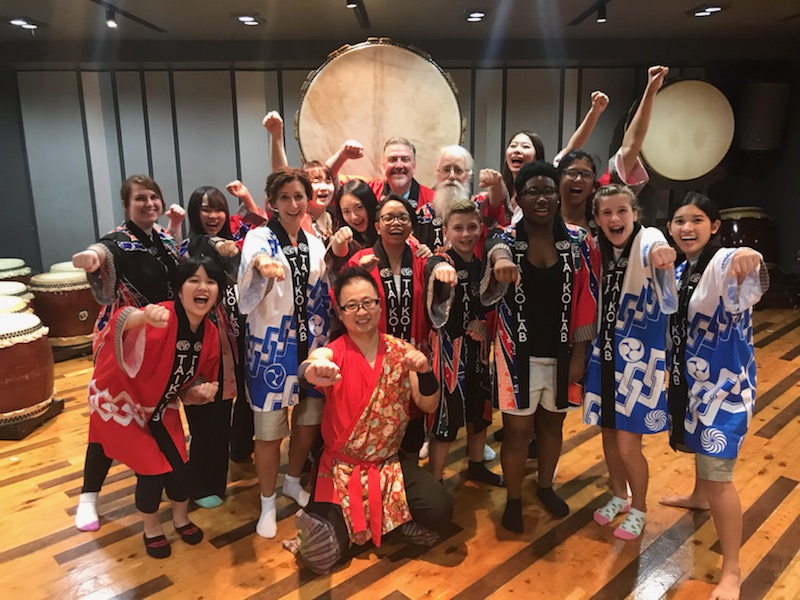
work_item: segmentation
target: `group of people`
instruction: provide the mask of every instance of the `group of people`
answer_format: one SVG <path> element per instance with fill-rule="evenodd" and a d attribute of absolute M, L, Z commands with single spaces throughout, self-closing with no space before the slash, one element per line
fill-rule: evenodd
<path fill-rule="evenodd" d="M 172 503 L 174 526 L 184 543 L 199 544 L 204 533 L 187 518 L 188 500 L 208 509 L 223 503 L 228 462 L 254 459 L 262 507 L 256 530 L 265 539 L 277 536 L 276 497 L 282 440 L 291 438 L 282 493 L 297 502 L 297 538 L 284 542 L 314 572 L 327 573 L 347 558 L 349 548 L 396 531 L 414 543 L 433 544 L 453 517 L 453 499 L 441 484 L 447 454 L 460 429 L 466 429 L 469 480 L 507 488 L 501 526 L 512 532 L 523 532 L 522 485 L 533 441 L 538 459 L 536 498 L 555 519 L 567 516 L 570 508 L 553 487 L 562 446 L 562 427 L 567 411 L 582 408 L 585 423 L 600 426 L 612 498 L 593 514 L 597 524 L 617 523 L 612 535 L 627 541 L 640 536 L 646 524 L 648 471 L 641 436 L 668 431 L 671 447 L 696 454 L 697 486 L 690 496 L 663 498 L 668 505 L 711 509 L 722 547 L 724 568 L 713 598 L 738 598 L 742 510 L 731 478 L 753 408 L 756 376 L 750 312 L 769 283 L 760 253 L 748 248 L 721 248 L 718 241 L 719 211 L 708 198 L 692 192 L 670 209 L 668 227 L 673 245 L 658 228 L 640 226 L 637 194 L 648 178 L 638 156 L 666 67 L 650 67 L 646 89 L 618 150 L 604 174 L 582 149 L 609 99 L 598 91 L 583 122 L 553 163 L 546 162 L 543 141 L 529 130 L 516 133 L 507 146 L 501 171 L 482 169 L 477 180 L 483 192 L 472 196 L 473 158 L 459 145 L 441 149 L 433 190 L 418 183 L 413 142 L 397 136 L 384 145 L 383 176 L 367 181 L 339 174 L 349 160 L 362 156 L 362 144 L 348 139 L 332 157 L 291 169 L 286 162 L 281 115 L 269 112 L 263 123 L 271 138 L 272 173 L 267 177 L 265 207 L 259 207 L 241 181 L 231 182 L 226 190 L 242 202 L 241 216 L 230 215 L 224 194 L 214 187 L 197 188 L 188 201 L 189 237 L 180 242 L 181 207 L 170 208 L 171 233 L 156 223 L 166 206 L 157 184 L 146 176 L 130 176 L 121 187 L 127 222 L 72 259 L 87 272 L 97 299 L 105 305 L 95 331 L 95 369 L 89 386 L 90 424 L 84 483 L 75 522 L 82 531 L 98 529 L 97 498 L 113 458 L 129 465 L 137 475 L 136 504 L 143 521 L 146 552 L 159 559 L 171 553 L 157 513 L 163 489 Z M 486 433 L 495 408 L 502 412 L 501 476 L 485 466 Z M 182 401 L 192 436 L 187 455 L 178 407 Z M 300 481 L 309 456 L 313 458 L 309 490 Z M 419 451 L 429 441 L 428 469 L 419 467 Z"/>

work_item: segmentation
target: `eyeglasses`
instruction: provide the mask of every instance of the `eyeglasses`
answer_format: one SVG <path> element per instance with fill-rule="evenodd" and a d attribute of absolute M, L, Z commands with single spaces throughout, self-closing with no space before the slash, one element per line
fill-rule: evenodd
<path fill-rule="evenodd" d="M 445 175 L 452 173 L 457 177 L 463 176 L 466 172 L 463 168 L 456 166 L 446 166 L 438 170 L 438 172 Z"/>
<path fill-rule="evenodd" d="M 556 198 L 558 194 L 558 190 L 554 188 L 547 188 L 544 190 L 542 190 L 535 188 L 524 189 L 520 194 L 520 196 L 527 199 L 537 199 L 540 197 L 544 197 L 549 200 Z"/>
<path fill-rule="evenodd" d="M 562 172 L 562 176 L 567 179 L 576 180 L 579 178 L 586 182 L 594 182 L 595 175 L 592 171 L 584 170 L 568 169 Z"/>
<path fill-rule="evenodd" d="M 376 307 L 379 303 L 379 299 L 374 298 L 370 298 L 360 301 L 362 302 L 349 302 L 344 305 L 340 305 L 340 308 L 344 313 L 349 314 L 355 313 L 362 308 L 368 311 Z"/>
<path fill-rule="evenodd" d="M 391 224 L 392 222 L 396 221 L 402 224 L 407 224 L 411 222 L 411 217 L 407 214 L 401 214 L 399 215 L 381 215 L 379 218 L 381 222 L 387 225 Z"/>

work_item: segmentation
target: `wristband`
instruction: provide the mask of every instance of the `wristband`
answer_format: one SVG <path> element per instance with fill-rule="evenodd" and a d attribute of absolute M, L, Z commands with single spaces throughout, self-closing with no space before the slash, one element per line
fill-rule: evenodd
<path fill-rule="evenodd" d="M 439 389 L 439 384 L 435 376 L 431 370 L 425 373 L 417 373 L 420 394 L 424 396 L 430 396 L 436 393 Z"/>
<path fill-rule="evenodd" d="M 299 365 L 297 374 L 298 378 L 298 383 L 301 389 L 311 389 L 315 387 L 315 386 L 306 380 L 305 373 L 310 364 L 309 362 L 305 361 Z"/>

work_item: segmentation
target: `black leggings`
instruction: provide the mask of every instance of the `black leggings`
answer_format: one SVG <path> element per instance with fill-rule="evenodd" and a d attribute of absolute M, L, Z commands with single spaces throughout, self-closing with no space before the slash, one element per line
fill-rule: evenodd
<path fill-rule="evenodd" d="M 84 468 L 84 480 L 82 489 L 82 493 L 96 493 L 100 492 L 104 481 L 112 464 L 112 459 L 105 455 L 102 444 L 95 442 L 90 442 L 87 447 Z"/>
<path fill-rule="evenodd" d="M 137 510 L 143 513 L 150 514 L 157 512 L 161 501 L 162 491 L 166 490 L 167 497 L 172 501 L 181 502 L 188 500 L 189 496 L 190 481 L 188 463 L 183 463 L 168 473 L 156 475 L 146 475 L 136 474 L 137 480 L 135 492 L 135 503 Z"/>

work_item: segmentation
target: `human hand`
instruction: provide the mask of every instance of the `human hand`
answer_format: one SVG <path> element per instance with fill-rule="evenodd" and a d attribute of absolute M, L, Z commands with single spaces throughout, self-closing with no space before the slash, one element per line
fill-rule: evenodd
<path fill-rule="evenodd" d="M 729 275 L 736 277 L 738 285 L 743 282 L 748 273 L 756 271 L 763 260 L 763 256 L 758 252 L 750 248 L 741 248 L 734 253 L 728 271 Z"/>
<path fill-rule="evenodd" d="M 166 307 L 156 304 L 148 304 L 143 309 L 144 319 L 146 324 L 156 328 L 165 328 L 168 324 L 170 315 L 169 311 Z"/>
<path fill-rule="evenodd" d="M 458 276 L 454 267 L 446 262 L 440 262 L 433 270 L 434 279 L 442 283 L 448 284 L 452 287 L 456 286 L 458 282 Z"/>
<path fill-rule="evenodd" d="M 236 243 L 232 240 L 224 240 L 216 243 L 215 248 L 216 252 L 222 257 L 231 257 L 235 256 L 239 253 L 239 249 Z"/>
<path fill-rule="evenodd" d="M 178 225 L 184 220 L 186 214 L 184 209 L 180 205 L 172 203 L 169 208 L 165 214 L 171 224 Z"/>
<path fill-rule="evenodd" d="M 285 269 L 283 263 L 265 255 L 261 255 L 256 258 L 254 262 L 254 267 L 259 270 L 262 276 L 268 279 L 274 279 L 278 281 L 283 281 L 285 278 Z"/>
<path fill-rule="evenodd" d="M 249 196 L 249 191 L 247 187 L 239 180 L 234 180 L 226 185 L 227 191 L 234 196 L 240 199 Z"/>
<path fill-rule="evenodd" d="M 497 281 L 501 283 L 513 283 L 517 286 L 521 280 L 521 276 L 520 271 L 516 264 L 507 258 L 501 257 L 495 260 L 493 267 L 494 276 Z"/>
<path fill-rule="evenodd" d="M 654 267 L 660 269 L 667 269 L 674 266 L 677 256 L 675 249 L 668 245 L 660 245 L 651 250 L 651 260 Z"/>
<path fill-rule="evenodd" d="M 346 140 L 343 144 L 340 151 L 342 156 L 350 160 L 362 158 L 364 154 L 364 148 L 362 144 L 356 140 Z"/>
<path fill-rule="evenodd" d="M 591 95 L 591 104 L 592 110 L 599 112 L 603 112 L 608 105 L 609 99 L 607 95 L 601 91 L 593 91 Z"/>
<path fill-rule="evenodd" d="M 319 358 L 312 361 L 305 371 L 304 376 L 307 381 L 313 385 L 320 387 L 329 387 L 342 380 L 342 378 L 339 366 L 327 359 L 323 358 Z"/>
<path fill-rule="evenodd" d="M 101 267 L 101 263 L 100 258 L 97 252 L 93 250 L 85 250 L 72 256 L 72 263 L 75 268 L 81 269 L 87 272 L 94 272 Z"/>
<path fill-rule="evenodd" d="M 479 188 L 487 188 L 499 185 L 503 182 L 501 173 L 493 169 L 490 169 L 481 169 L 479 173 Z"/>
<path fill-rule="evenodd" d="M 430 371 L 430 365 L 428 359 L 421 351 L 414 349 L 409 349 L 401 361 L 402 364 L 411 371 L 419 373 L 426 373 Z"/>
<path fill-rule="evenodd" d="M 369 254 L 361 257 L 359 261 L 358 266 L 370 271 L 378 265 L 379 261 L 378 257 L 373 254 Z"/>
<path fill-rule="evenodd" d="M 196 385 L 191 386 L 181 394 L 182 400 L 185 405 L 201 405 L 213 402 L 217 394 L 219 387 L 219 383 L 215 381 L 213 382 L 206 382 Z"/>
<path fill-rule="evenodd" d="M 277 111 L 269 111 L 262 121 L 262 124 L 271 136 L 282 134 L 284 123 L 282 117 Z"/>

